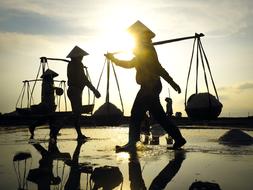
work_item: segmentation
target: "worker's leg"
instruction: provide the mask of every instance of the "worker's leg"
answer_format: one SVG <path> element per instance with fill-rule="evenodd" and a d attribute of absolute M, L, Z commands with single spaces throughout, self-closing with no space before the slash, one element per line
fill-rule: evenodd
<path fill-rule="evenodd" d="M 52 114 L 49 118 L 49 122 L 50 134 L 50 138 L 51 140 L 55 140 L 55 141 L 57 140 L 57 136 L 61 128 L 63 127 L 64 123 L 65 121 L 66 123 L 66 119 L 63 115 L 63 117 L 57 116 L 54 114 Z"/>
<path fill-rule="evenodd" d="M 146 107 L 146 102 L 145 97 L 143 97 L 141 93 L 138 93 L 135 100 L 131 111 L 131 115 L 129 127 L 129 142 L 133 142 L 134 143 L 140 140 L 140 129 L 141 123 L 143 120 L 147 110 Z"/>
<path fill-rule="evenodd" d="M 135 149 L 136 141 L 137 143 L 140 139 L 140 126 L 145 114 L 146 110 L 145 99 L 143 99 L 142 94 L 139 92 L 136 97 L 131 111 L 131 115 L 129 127 L 129 139 L 127 144 L 123 146 L 116 146 L 116 151 L 131 151 Z"/>
<path fill-rule="evenodd" d="M 82 134 L 81 130 L 80 121 L 81 116 L 82 98 L 82 90 L 74 87 L 69 87 L 68 92 L 68 96 L 70 100 L 73 114 L 74 116 L 74 125 L 78 136 L 77 138 L 79 139 L 86 138 L 86 136 Z"/>

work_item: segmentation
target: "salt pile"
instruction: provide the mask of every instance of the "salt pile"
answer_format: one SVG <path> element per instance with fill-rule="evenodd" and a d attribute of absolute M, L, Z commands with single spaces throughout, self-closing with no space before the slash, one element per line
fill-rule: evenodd
<path fill-rule="evenodd" d="M 251 136 L 239 129 L 231 129 L 225 133 L 218 139 L 220 143 L 225 144 L 242 145 L 249 145 L 253 144 L 253 138 Z"/>

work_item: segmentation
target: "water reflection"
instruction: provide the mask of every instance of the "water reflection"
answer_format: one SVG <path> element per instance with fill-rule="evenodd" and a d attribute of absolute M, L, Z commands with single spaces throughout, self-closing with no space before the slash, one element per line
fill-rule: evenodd
<path fill-rule="evenodd" d="M 96 190 L 100 188 L 101 188 L 104 190 L 111 190 L 119 186 L 120 186 L 120 189 L 122 189 L 123 183 L 123 176 L 119 168 L 120 167 L 114 166 L 101 166 L 103 167 L 99 167 L 95 168 L 95 169 L 91 175 L 91 179 L 94 183 L 92 190 Z"/>
<path fill-rule="evenodd" d="M 67 190 L 75 190 L 80 189 L 80 185 L 81 173 L 85 173 L 87 174 L 87 178 L 89 178 L 89 174 L 91 174 L 93 170 L 92 166 L 89 164 L 79 164 L 79 156 L 82 145 L 86 142 L 81 141 L 77 141 L 77 144 L 75 150 L 73 154 L 72 160 L 67 160 L 66 163 L 70 166 L 70 170 L 67 182 L 66 183 L 64 189 Z M 87 189 L 89 188 L 89 184 L 87 179 L 86 188 Z"/>
<path fill-rule="evenodd" d="M 49 141 L 48 150 L 47 150 L 39 143 L 35 143 L 31 145 L 40 153 L 42 157 L 39 161 L 39 166 L 38 168 L 30 169 L 29 173 L 28 174 L 27 180 L 37 184 L 37 189 L 40 190 L 50 190 L 50 186 L 53 185 L 58 185 L 60 184 L 62 180 L 60 176 L 55 176 L 53 172 L 53 161 L 56 160 L 66 160 L 71 158 L 70 154 L 68 153 L 64 153 L 60 152 L 55 141 Z"/>
<path fill-rule="evenodd" d="M 35 144 L 28 144 L 29 132 L 22 130 L 17 130 L 13 133 L 0 134 L 1 143 L 0 144 L 2 156 L 0 158 L 0 189 L 12 189 L 27 190 L 48 189 L 52 190 L 57 189 L 61 190 L 66 189 L 81 189 L 85 190 L 98 189 L 114 189 L 112 190 L 127 189 L 188 189 L 195 180 L 205 182 L 214 182 L 220 185 L 224 189 L 252 189 L 252 181 L 250 177 L 252 174 L 252 164 L 253 146 L 230 147 L 219 144 L 216 139 L 223 134 L 226 130 L 193 130 L 189 129 L 182 131 L 186 134 L 189 144 L 185 147 L 186 153 L 183 151 L 173 151 L 165 148 L 168 147 L 165 136 L 161 137 L 159 145 L 153 145 L 149 144 L 138 147 L 137 152 L 125 153 L 115 153 L 114 144 L 125 141 L 127 134 L 127 130 L 115 128 L 87 129 L 87 134 L 95 138 L 85 143 L 80 143 L 73 139 L 73 129 L 63 129 L 61 134 L 58 138 L 57 142 L 47 141 L 44 137 L 49 135 L 48 129 L 42 128 L 38 130 L 38 139 L 34 140 Z M 228 180 L 227 176 L 234 179 L 239 179 L 235 181 Z M 23 151 L 14 155 L 12 154 L 17 151 Z"/>
<path fill-rule="evenodd" d="M 153 180 L 149 188 L 151 190 L 157 190 L 164 189 L 166 186 L 172 179 L 177 173 L 179 171 L 183 161 L 186 157 L 185 152 L 183 149 L 181 150 L 174 151 L 174 159 L 171 160 L 163 169 Z"/>
<path fill-rule="evenodd" d="M 129 167 L 129 173 L 130 189 L 132 190 L 139 189 L 137 190 L 147 189 L 144 181 L 142 176 L 142 172 L 141 167 L 138 156 L 136 151 L 134 151 L 129 153 L 130 155 L 128 167 Z"/>
<path fill-rule="evenodd" d="M 58 147 L 56 141 L 49 140 L 47 149 L 39 143 L 34 143 L 30 145 L 41 154 L 41 158 L 38 163 L 38 168 L 30 168 L 27 176 L 27 159 L 31 158 L 31 154 L 24 152 L 20 152 L 15 155 L 13 159 L 14 166 L 18 181 L 18 190 L 23 190 L 34 189 L 33 187 L 29 187 L 27 181 L 31 182 L 36 185 L 36 190 L 50 190 L 52 189 L 77 190 L 81 189 L 81 173 L 86 174 L 86 180 L 85 190 L 95 190 L 101 188 L 105 190 L 112 190 L 118 186 L 122 187 L 123 183 L 123 176 L 118 166 L 110 166 L 106 165 L 93 168 L 93 165 L 89 162 L 80 163 L 79 161 L 81 148 L 86 143 L 83 141 L 77 141 L 77 143 L 71 159 L 70 153 L 65 152 L 61 152 Z M 68 175 L 64 178 L 65 166 L 69 166 Z M 20 162 L 24 162 L 24 170 L 21 174 L 20 169 Z M 62 162 L 56 164 L 53 162 L 56 160 L 60 160 Z M 62 172 L 57 171 L 61 166 Z"/>
<path fill-rule="evenodd" d="M 26 178 L 26 169 L 25 169 L 23 173 L 18 175 L 18 190 L 28 190 L 27 180 L 35 184 L 37 190 L 48 190 L 55 189 L 74 190 L 81 189 L 81 183 L 86 181 L 86 185 L 83 188 L 87 190 L 93 190 L 102 189 L 106 190 L 119 189 L 123 189 L 123 175 L 118 166 L 106 165 L 95 167 L 90 162 L 80 163 L 79 160 L 82 147 L 86 143 L 78 140 L 71 159 L 70 153 L 65 152 L 61 152 L 57 146 L 57 142 L 49 140 L 47 149 L 38 142 L 30 145 L 41 154 L 41 158 L 38 163 L 38 167 L 30 169 Z M 150 185 L 150 187 L 147 186 L 142 175 L 143 171 L 139 158 L 138 151 L 133 151 L 128 154 L 128 165 L 129 179 L 124 179 L 126 184 L 129 184 L 125 181 L 129 180 L 130 186 L 130 190 L 141 190 L 148 189 L 153 190 L 164 189 L 166 186 L 178 172 L 185 157 L 185 150 L 174 151 L 174 156 L 153 180 Z M 13 159 L 17 166 L 19 166 L 19 162 L 24 162 L 26 168 L 27 168 L 27 159 L 31 158 L 31 154 L 23 152 L 16 155 Z M 61 160 L 62 174 L 55 172 L 55 166 L 54 161 L 57 160 Z M 65 165 L 70 167 L 64 179 Z M 82 180 L 81 175 L 86 173 L 86 180 Z M 21 176 L 23 177 L 23 182 L 20 182 Z M 21 172 L 18 168 L 16 173 Z M 148 185 L 151 181 L 146 181 Z M 56 167 L 59 167 L 58 163 Z"/>
<path fill-rule="evenodd" d="M 171 160 L 169 162 L 162 170 L 153 180 L 149 188 L 151 190 L 160 190 L 165 188 L 166 186 L 178 172 L 181 166 L 183 161 L 186 157 L 185 155 L 185 151 L 183 149 L 181 150 L 174 151 L 174 158 Z M 141 167 L 139 160 L 138 155 L 136 151 L 135 151 L 128 153 L 130 154 L 129 165 L 129 171 L 130 189 L 133 190 L 142 190 L 147 189 L 145 182 L 142 176 L 142 172 Z"/>
<path fill-rule="evenodd" d="M 30 153 L 28 152 L 19 152 L 15 154 L 13 158 L 13 164 L 14 168 L 18 183 L 18 190 L 24 190 L 28 188 L 27 179 L 26 181 L 27 170 L 29 167 L 28 165 L 27 167 L 27 160 L 31 160 L 30 158 L 32 157 Z M 31 161 L 30 163 L 30 167 L 31 167 Z"/>

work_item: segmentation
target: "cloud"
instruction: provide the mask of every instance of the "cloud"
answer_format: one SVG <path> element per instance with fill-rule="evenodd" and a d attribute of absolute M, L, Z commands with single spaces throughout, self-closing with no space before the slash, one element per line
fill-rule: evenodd
<path fill-rule="evenodd" d="M 7 10 L 1 10 L 0 15 L 1 19 L 0 22 L 0 30 L 3 32 L 15 32 L 27 34 L 32 34 L 55 35 L 67 35 L 71 34 L 80 35 L 85 33 L 86 35 L 92 34 L 95 32 L 93 28 L 91 28 L 84 26 L 76 24 L 76 22 L 70 20 L 68 21 L 62 19 L 58 17 L 56 17 L 56 18 L 38 14 L 39 13 L 20 11 L 10 12 Z"/>
<path fill-rule="evenodd" d="M 59 1 L 52 1 L 48 0 L 42 1 L 27 1 L 23 0 L 17 1 L 12 0 L 8 1 L 0 2 L 0 30 L 3 32 L 14 32 L 28 34 L 58 35 L 67 35 L 71 34 L 78 35 L 93 35 L 97 33 L 102 27 L 98 21 L 98 18 L 103 18 L 104 15 L 101 13 L 103 9 L 103 3 L 96 4 L 95 1 L 80 1 L 70 2 L 65 0 Z"/>
<path fill-rule="evenodd" d="M 247 116 L 248 114 L 252 115 L 253 113 L 253 105 L 251 100 L 253 95 L 253 81 L 246 81 L 238 84 L 236 84 L 229 86 L 225 86 L 218 89 L 220 100 L 222 102 L 223 106 L 223 116 L 227 116 L 228 112 L 230 116 Z"/>
<path fill-rule="evenodd" d="M 221 37 L 227 36 L 235 34 L 243 34 L 245 30 L 249 30 L 252 26 L 252 22 L 253 10 L 253 2 L 249 0 L 238 1 L 236 0 L 227 0 L 219 1 L 221 0 L 203 1 L 196 0 L 170 1 L 164 1 L 160 0 L 157 4 L 156 8 L 159 13 L 159 18 L 165 20 L 161 24 L 166 25 L 170 28 L 170 32 L 186 31 L 189 32 L 201 31 L 206 33 L 210 36 Z"/>
<path fill-rule="evenodd" d="M 251 90 L 253 90 L 253 81 L 246 81 L 244 82 L 239 83 L 241 84 L 236 84 L 229 86 L 218 87 L 220 88 L 216 89 L 223 94 L 236 93 L 240 93 L 245 92 Z"/>
<path fill-rule="evenodd" d="M 243 96 L 247 94 L 252 95 L 251 66 L 246 66 L 251 63 L 252 38 L 253 26 L 252 21 L 253 11 L 253 1 L 249 0 L 208 0 L 204 1 L 198 0 L 182 0 L 178 1 L 170 0 L 131 0 L 127 1 L 111 0 L 106 1 L 102 0 L 77 0 L 73 1 L 65 0 L 58 1 L 46 0 L 41 1 L 35 0 L 9 0 L 7 1 L 0 1 L 0 34 L 1 78 L 11 76 L 12 72 L 11 68 L 15 68 L 15 71 L 19 71 L 16 80 L 11 80 L 12 85 L 14 86 L 27 76 L 28 71 L 32 72 L 37 71 L 37 66 L 38 58 L 43 55 L 65 57 L 71 47 L 76 44 L 81 45 L 91 53 L 90 60 L 95 63 L 91 68 L 99 65 L 100 54 L 96 57 L 97 50 L 101 51 L 102 58 L 101 64 L 103 61 L 103 51 L 107 48 L 107 44 L 102 42 L 103 37 L 99 36 L 103 33 L 107 37 L 107 31 L 110 32 L 126 27 L 137 19 L 143 21 L 146 25 L 151 27 L 160 39 L 166 39 L 173 36 L 177 36 L 199 32 L 203 32 L 209 37 L 224 37 L 236 35 L 236 37 L 230 38 L 224 41 L 209 40 L 216 44 L 213 48 L 217 53 L 214 58 L 219 63 L 223 63 L 219 66 L 220 70 L 213 73 L 221 74 L 220 78 L 226 86 L 219 88 L 218 91 L 221 98 L 225 101 L 235 101 L 230 105 L 237 103 L 238 93 Z M 192 46 L 178 44 L 178 50 L 176 45 L 165 47 L 164 60 L 161 52 L 163 48 L 159 49 L 159 56 L 163 62 L 167 63 L 167 57 L 172 58 L 172 62 L 184 61 L 184 53 L 181 48 L 185 47 L 185 55 Z M 228 74 L 232 76 L 234 81 L 250 80 L 236 85 L 231 85 Z M 175 80 L 183 81 L 186 78 L 176 75 Z M 244 35 L 248 38 L 243 41 L 239 37 Z M 185 67 L 179 71 L 186 74 L 186 67 Z M 224 72 L 228 67 L 228 62 L 230 72 Z M 212 44 L 210 43 L 209 48 L 212 52 Z M 93 51 L 95 53 L 93 61 Z M 230 43 L 234 43 L 235 47 Z M 168 48 L 172 48 L 168 52 Z M 31 72 L 31 76 L 35 75 Z"/>
<path fill-rule="evenodd" d="M 8 0 L 0 3 L 0 26 L 2 30 L 11 32 L 15 30 L 26 33 L 51 34 L 63 34 L 68 33 L 79 34 L 79 32 L 91 34 L 98 30 L 102 30 L 109 26 L 118 27 L 119 22 L 114 22 L 117 20 L 127 21 L 138 19 L 143 19 L 145 23 L 152 25 L 161 33 L 168 33 L 169 30 L 171 34 L 202 32 L 208 33 L 209 36 L 225 36 L 239 33 L 242 34 L 246 31 L 252 31 L 252 23 L 251 19 L 253 15 L 253 2 L 249 0 L 244 0 L 240 1 L 234 0 L 214 0 L 210 1 L 190 0 L 183 0 L 179 1 L 165 0 L 150 1 L 142 0 L 137 2 L 133 0 L 125 2 L 114 0 L 102 1 L 104 0 L 87 0 L 85 1 L 79 0 L 72 2 L 66 0 L 58 1 L 43 0 L 45 1 Z M 33 25 L 35 27 L 29 27 L 29 24 Z"/>
<path fill-rule="evenodd" d="M 249 90 L 253 89 L 253 82 L 246 82 L 242 84 L 241 83 L 238 87 L 237 85 L 237 89 L 242 90 L 248 90 L 249 88 Z"/>
<path fill-rule="evenodd" d="M 76 13 L 80 13 L 81 9 L 85 8 L 89 8 L 86 6 L 84 7 L 84 3 L 88 2 L 80 1 L 75 1 L 75 3 L 64 0 L 58 1 L 52 1 L 48 0 L 40 1 L 36 1 L 30 0 L 32 1 L 22 0 L 17 1 L 15 0 L 10 0 L 8 1 L 1 2 L 1 8 L 13 12 L 24 12 L 38 14 L 51 17 L 63 17 L 68 18 L 75 15 Z"/>

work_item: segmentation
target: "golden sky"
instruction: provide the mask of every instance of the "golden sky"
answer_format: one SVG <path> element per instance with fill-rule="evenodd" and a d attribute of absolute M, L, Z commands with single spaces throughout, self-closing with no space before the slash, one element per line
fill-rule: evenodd
<path fill-rule="evenodd" d="M 88 67 L 93 84 L 96 85 L 104 62 L 104 53 L 122 48 L 124 41 L 121 37 L 127 27 L 137 20 L 141 21 L 157 34 L 153 41 L 165 40 L 179 37 L 190 36 L 196 32 L 205 34 L 202 40 L 211 68 L 220 99 L 223 104 L 223 110 L 221 116 L 244 116 L 253 115 L 253 82 L 252 78 L 253 62 L 253 26 L 252 22 L 253 14 L 253 2 L 249 0 L 208 0 L 204 1 L 196 0 L 180 0 L 176 1 L 170 0 L 130 0 L 126 1 L 116 0 L 80 0 L 74 1 L 60 0 L 56 1 L 46 0 L 42 1 L 30 0 L 11 0 L 0 2 L 0 55 L 1 59 L 0 68 L 1 75 L 0 92 L 0 112 L 5 113 L 15 110 L 16 102 L 22 87 L 22 80 L 35 78 L 40 62 L 39 57 L 44 56 L 51 57 L 64 58 L 76 44 L 91 55 L 84 58 L 83 63 Z M 181 111 L 184 115 L 184 98 L 186 79 L 190 61 L 193 40 L 188 40 L 156 47 L 160 62 L 182 89 L 182 94 L 177 94 L 164 80 L 161 101 L 165 106 L 165 97 L 169 96 L 168 90 L 173 100 L 174 112 Z M 132 104 L 139 87 L 135 81 L 135 70 L 126 70 L 116 67 L 125 108 L 125 114 L 129 115 Z M 66 62 L 49 62 L 49 66 L 60 75 L 55 79 L 66 80 Z M 120 107 L 118 93 L 112 77 L 111 82 L 110 101 Z M 95 109 L 104 103 L 105 99 L 105 73 L 100 89 L 102 96 L 96 103 Z M 190 84 L 194 83 L 194 78 L 192 78 Z M 194 91 L 194 85 L 189 89 Z"/>

